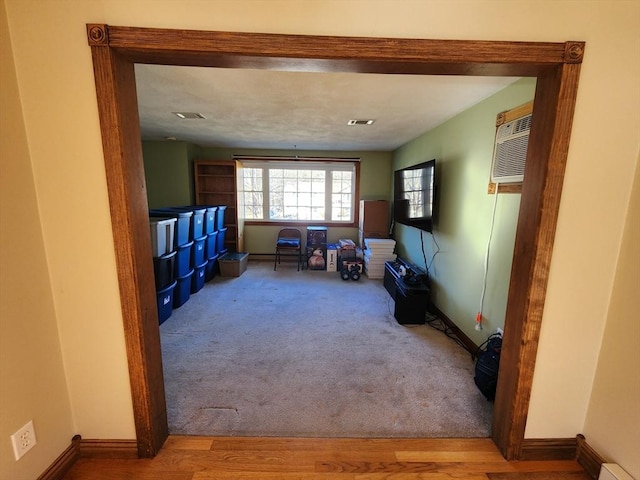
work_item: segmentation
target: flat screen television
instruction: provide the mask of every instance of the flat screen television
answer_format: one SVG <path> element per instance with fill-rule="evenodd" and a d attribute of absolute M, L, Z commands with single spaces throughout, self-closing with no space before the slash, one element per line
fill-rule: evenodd
<path fill-rule="evenodd" d="M 436 207 L 436 161 L 433 159 L 425 162 L 398 170 L 394 172 L 394 222 L 417 228 L 429 232 L 433 232 L 434 214 Z"/>

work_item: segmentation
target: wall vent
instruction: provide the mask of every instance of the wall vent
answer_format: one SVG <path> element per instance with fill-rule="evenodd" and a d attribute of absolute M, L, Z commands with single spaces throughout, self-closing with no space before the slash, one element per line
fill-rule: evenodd
<path fill-rule="evenodd" d="M 171 112 L 175 115 L 182 119 L 207 119 L 205 118 L 207 117 L 200 113 L 196 112 Z"/>
<path fill-rule="evenodd" d="M 347 125 L 351 126 L 356 125 L 371 125 L 376 121 L 372 119 L 352 119 L 347 122 Z"/>
<path fill-rule="evenodd" d="M 515 183 L 522 182 L 524 178 L 524 172 L 532 117 L 532 113 L 504 123 L 497 128 L 494 149 L 494 153 L 491 172 L 491 181 L 494 183 Z"/>

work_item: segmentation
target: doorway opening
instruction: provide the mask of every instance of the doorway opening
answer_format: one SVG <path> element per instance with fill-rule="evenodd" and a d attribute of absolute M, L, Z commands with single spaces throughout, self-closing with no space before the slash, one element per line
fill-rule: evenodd
<path fill-rule="evenodd" d="M 268 68 L 385 73 L 529 76 L 537 78 L 535 101 L 536 120 L 532 126 L 514 254 L 511 278 L 505 323 L 505 335 L 495 407 L 492 438 L 507 459 L 518 459 L 522 455 L 525 428 L 558 211 L 584 44 L 580 42 L 544 43 L 427 40 L 305 36 L 151 29 L 90 24 L 87 28 L 93 59 L 121 298 L 139 456 L 155 456 L 168 436 L 153 274 L 148 258 L 150 251 L 147 209 L 136 98 L 134 63 L 145 63 L 242 68 Z"/>

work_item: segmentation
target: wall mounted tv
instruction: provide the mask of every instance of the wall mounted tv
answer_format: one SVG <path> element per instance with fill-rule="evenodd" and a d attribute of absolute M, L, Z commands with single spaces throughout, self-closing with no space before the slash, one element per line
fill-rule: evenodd
<path fill-rule="evenodd" d="M 434 214 L 436 207 L 436 198 L 435 194 L 436 184 L 436 161 L 433 159 L 419 164 L 395 171 L 394 176 L 394 218 L 395 222 L 430 232 L 433 232 Z"/>

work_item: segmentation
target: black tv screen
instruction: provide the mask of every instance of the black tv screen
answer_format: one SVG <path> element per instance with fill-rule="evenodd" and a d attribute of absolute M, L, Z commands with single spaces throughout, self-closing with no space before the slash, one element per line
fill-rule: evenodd
<path fill-rule="evenodd" d="M 394 176 L 394 218 L 395 222 L 430 232 L 433 232 L 433 221 L 435 206 L 435 193 L 436 161 L 433 159 L 419 164 L 395 171 Z"/>

